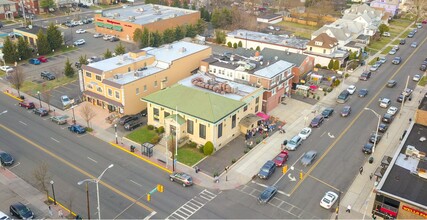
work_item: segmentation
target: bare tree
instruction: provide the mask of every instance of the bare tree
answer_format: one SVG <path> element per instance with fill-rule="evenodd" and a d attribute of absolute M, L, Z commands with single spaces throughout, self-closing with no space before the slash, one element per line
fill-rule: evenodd
<path fill-rule="evenodd" d="M 20 94 L 20 90 L 22 87 L 25 81 L 25 74 L 20 66 L 17 66 L 14 71 L 10 73 L 9 77 L 7 77 L 7 78 L 9 82 L 18 92 L 18 96 L 22 96 Z"/>
<path fill-rule="evenodd" d="M 415 14 L 415 20 L 417 23 L 419 19 L 425 15 L 426 14 L 422 14 L 423 12 L 425 13 L 427 9 L 427 0 L 414 0 L 413 3 L 413 10 Z"/>
<path fill-rule="evenodd" d="M 48 165 L 44 162 L 43 162 L 33 171 L 33 175 L 36 181 L 36 183 L 40 190 L 46 193 L 47 199 L 48 202 L 49 200 L 49 196 L 48 183 L 49 179 L 48 172 Z"/>
<path fill-rule="evenodd" d="M 96 115 L 95 111 L 93 109 L 92 105 L 89 103 L 85 103 L 80 110 L 81 115 L 83 119 L 87 122 L 87 127 L 90 127 L 90 120 L 94 118 Z"/>
<path fill-rule="evenodd" d="M 47 89 L 46 85 L 44 82 L 42 85 L 42 93 L 43 99 L 48 105 L 48 110 L 50 113 L 50 103 L 52 95 L 51 94 L 51 90 Z"/>

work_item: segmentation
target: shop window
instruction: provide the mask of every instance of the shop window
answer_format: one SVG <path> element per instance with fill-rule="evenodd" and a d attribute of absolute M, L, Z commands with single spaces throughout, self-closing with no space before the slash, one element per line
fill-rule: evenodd
<path fill-rule="evenodd" d="M 91 73 L 90 72 L 86 72 L 86 77 L 92 78 L 91 77 Z"/>
<path fill-rule="evenodd" d="M 101 76 L 100 75 L 96 75 L 96 80 L 101 81 Z"/>
<path fill-rule="evenodd" d="M 190 120 L 187 120 L 187 133 L 192 134 L 194 134 L 194 122 Z"/>
<path fill-rule="evenodd" d="M 164 112 L 164 118 L 168 117 L 170 114 L 169 112 Z"/>
<path fill-rule="evenodd" d="M 132 71 L 131 70 L 130 66 L 129 68 L 128 66 L 128 72 Z"/>
<path fill-rule="evenodd" d="M 202 124 L 199 124 L 199 137 L 203 139 L 207 138 L 206 137 L 206 126 Z"/>
<path fill-rule="evenodd" d="M 246 112 L 248 108 L 248 106 L 246 105 L 243 110 L 245 111 L 243 112 Z"/>
<path fill-rule="evenodd" d="M 115 91 L 115 96 L 118 100 L 120 98 L 120 94 L 119 91 Z"/>
<path fill-rule="evenodd" d="M 255 108 L 255 113 L 258 113 L 259 107 L 259 105 L 256 105 Z"/>
<path fill-rule="evenodd" d="M 256 104 L 260 103 L 259 102 L 259 97 L 257 97 L 256 100 Z"/>
<path fill-rule="evenodd" d="M 235 128 L 237 123 L 236 122 L 236 115 L 233 115 L 232 118 L 232 129 Z"/>
<path fill-rule="evenodd" d="M 109 97 L 110 96 L 113 96 L 112 88 L 111 90 L 109 87 L 108 92 Z"/>
<path fill-rule="evenodd" d="M 218 125 L 218 138 L 222 137 L 223 129 L 223 124 L 222 123 Z"/>

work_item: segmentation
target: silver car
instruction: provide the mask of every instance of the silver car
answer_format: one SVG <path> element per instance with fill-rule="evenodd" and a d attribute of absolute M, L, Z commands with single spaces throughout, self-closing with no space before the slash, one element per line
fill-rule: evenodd
<path fill-rule="evenodd" d="M 291 150 L 292 151 L 297 149 L 300 144 L 301 146 L 301 144 L 303 140 L 299 135 L 294 136 L 291 140 L 289 140 L 286 146 L 287 151 L 288 150 Z"/>
<path fill-rule="evenodd" d="M 308 152 L 304 154 L 303 158 L 301 160 L 301 164 L 305 166 L 307 166 L 311 164 L 312 164 L 312 163 L 315 159 L 317 155 L 317 152 L 315 151 L 308 151 Z"/>

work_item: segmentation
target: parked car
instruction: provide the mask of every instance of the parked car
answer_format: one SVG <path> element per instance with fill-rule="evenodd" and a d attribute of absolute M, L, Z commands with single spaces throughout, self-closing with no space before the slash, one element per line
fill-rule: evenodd
<path fill-rule="evenodd" d="M 120 41 L 121 40 L 117 37 L 114 37 L 114 36 L 110 38 L 109 41 L 112 42 Z"/>
<path fill-rule="evenodd" d="M 361 89 L 360 91 L 359 89 L 358 96 L 361 97 L 365 97 L 368 93 L 369 92 L 368 89 Z"/>
<path fill-rule="evenodd" d="M 392 64 L 398 65 L 399 64 L 402 62 L 402 58 L 400 57 L 396 57 L 392 60 Z"/>
<path fill-rule="evenodd" d="M 323 123 L 324 119 L 323 115 L 319 115 L 314 118 L 312 120 L 310 124 L 310 127 L 314 128 L 315 127 L 321 127 L 319 126 Z"/>
<path fill-rule="evenodd" d="M 294 136 L 291 140 L 289 140 L 285 147 L 288 150 L 294 151 L 295 150 L 302 144 L 303 139 L 298 135 Z"/>
<path fill-rule="evenodd" d="M 40 116 L 41 117 L 46 116 L 48 115 L 48 111 L 46 109 L 42 108 L 34 108 L 33 111 L 33 113 Z"/>
<path fill-rule="evenodd" d="M 422 71 L 426 71 L 427 69 L 427 65 L 426 64 L 422 64 L 420 67 L 421 72 Z"/>
<path fill-rule="evenodd" d="M 33 109 L 35 108 L 35 104 L 33 102 L 23 101 L 17 104 L 21 107 L 23 107 L 27 109 Z"/>
<path fill-rule="evenodd" d="M 370 71 L 367 71 L 363 72 L 359 78 L 361 80 L 367 81 L 371 76 L 371 72 Z"/>
<path fill-rule="evenodd" d="M 421 29 L 422 28 L 422 24 L 421 23 L 417 23 L 416 25 L 418 29 Z"/>
<path fill-rule="evenodd" d="M 413 90 L 409 88 L 407 88 L 398 96 L 397 101 L 398 102 L 400 103 L 404 101 L 408 101 L 409 99 L 409 102 L 412 98 L 412 94 Z"/>
<path fill-rule="evenodd" d="M 10 212 L 12 216 L 15 216 L 21 219 L 33 219 L 34 217 L 34 213 L 25 205 L 20 202 L 18 202 L 11 205 L 10 206 Z"/>
<path fill-rule="evenodd" d="M 374 72 L 378 70 L 380 66 L 380 65 L 376 63 L 377 64 L 375 64 L 370 67 L 370 71 L 373 71 Z"/>
<path fill-rule="evenodd" d="M 351 106 L 344 106 L 341 112 L 341 115 L 342 117 L 346 117 L 350 115 L 351 113 Z"/>
<path fill-rule="evenodd" d="M 330 107 L 328 107 L 322 111 L 321 115 L 325 118 L 329 118 L 331 115 L 332 117 L 332 115 L 334 111 L 334 109 Z"/>
<path fill-rule="evenodd" d="M 82 45 L 86 43 L 84 39 L 78 39 L 80 40 L 76 40 L 74 43 L 75 47 L 76 46 Z"/>
<path fill-rule="evenodd" d="M 86 30 L 82 29 L 77 29 L 76 32 L 77 34 L 81 34 L 86 33 Z"/>
<path fill-rule="evenodd" d="M 392 115 L 387 113 L 383 115 L 385 116 L 382 117 L 382 121 L 386 123 L 390 123 L 389 124 L 393 121 L 394 117 L 394 115 Z"/>
<path fill-rule="evenodd" d="M 355 93 L 356 89 L 357 89 L 355 85 L 350 85 L 347 89 L 347 91 L 351 94 L 349 95 L 353 95 Z"/>
<path fill-rule="evenodd" d="M 31 58 L 30 60 L 29 58 L 29 63 L 35 65 L 39 65 L 42 63 L 36 58 Z"/>
<path fill-rule="evenodd" d="M 13 67 L 7 66 L 0 66 L 0 70 L 5 71 L 3 72 L 13 71 L 14 70 Z"/>
<path fill-rule="evenodd" d="M 2 166 L 10 166 L 14 163 L 14 159 L 9 153 L 2 151 L 0 151 L 0 162 Z"/>
<path fill-rule="evenodd" d="M 131 121 L 124 124 L 124 129 L 130 131 L 131 131 L 141 126 L 142 124 L 143 126 L 143 121 L 141 120 L 133 120 L 135 121 Z"/>
<path fill-rule="evenodd" d="M 376 135 L 376 133 L 372 133 L 369 139 L 370 144 L 371 143 L 374 143 L 379 144 L 377 143 L 381 140 L 382 136 L 380 135 Z"/>
<path fill-rule="evenodd" d="M 389 55 L 393 55 L 396 54 L 397 50 L 393 49 L 391 49 L 388 53 Z"/>
<path fill-rule="evenodd" d="M 183 172 L 175 172 L 171 174 L 170 173 L 169 178 L 171 182 L 176 182 L 180 184 L 184 187 L 185 187 L 193 185 L 193 181 L 191 176 L 190 175 Z"/>
<path fill-rule="evenodd" d="M 390 37 L 392 35 L 388 32 L 384 32 L 383 35 L 385 37 Z"/>
<path fill-rule="evenodd" d="M 416 48 L 418 46 L 417 42 L 412 42 L 411 45 L 411 47 Z"/>
<path fill-rule="evenodd" d="M 38 57 L 38 60 L 43 63 L 48 62 L 48 59 L 46 57 L 42 56 Z"/>
<path fill-rule="evenodd" d="M 104 35 L 100 33 L 97 33 L 92 36 L 95 38 L 100 38 L 104 36 Z"/>
<path fill-rule="evenodd" d="M 406 42 L 406 40 L 405 39 L 401 39 L 399 43 L 400 45 L 404 45 Z"/>
<path fill-rule="evenodd" d="M 315 159 L 317 155 L 317 152 L 315 151 L 309 151 L 305 153 L 301 160 L 301 164 L 304 166 L 307 166 L 312 164 L 312 163 Z"/>
<path fill-rule="evenodd" d="M 415 36 L 415 32 L 411 32 L 406 36 L 409 38 L 413 38 Z"/>
<path fill-rule="evenodd" d="M 362 151 L 366 154 L 370 154 L 372 153 L 373 145 L 372 143 L 367 143 L 362 147 Z"/>
<path fill-rule="evenodd" d="M 140 119 L 140 115 L 124 115 L 126 116 L 122 116 L 119 120 L 119 124 L 122 125 L 126 124 L 126 123 Z"/>
<path fill-rule="evenodd" d="M 383 123 L 381 123 L 378 128 L 378 131 L 384 133 L 386 130 L 387 132 L 388 126 L 388 125 Z"/>
<path fill-rule="evenodd" d="M 286 150 L 282 150 L 274 159 L 275 160 L 273 160 L 276 166 L 279 167 L 283 166 L 286 162 L 288 158 L 288 152 Z"/>
<path fill-rule="evenodd" d="M 391 100 L 387 98 L 381 98 L 379 99 L 380 105 L 379 103 L 380 107 L 384 108 L 388 108 L 391 103 Z"/>
<path fill-rule="evenodd" d="M 74 124 L 70 126 L 69 125 L 68 130 L 74 133 L 80 134 L 84 134 L 86 131 L 86 130 L 83 126 L 76 124 Z"/>
<path fill-rule="evenodd" d="M 11 220 L 11 218 L 7 215 L 4 213 L 0 211 L 0 220 Z M 1 26 L 0 29 L 2 26 L 1 24 Z"/>
<path fill-rule="evenodd" d="M 278 189 L 274 186 L 269 186 L 259 195 L 258 200 L 258 202 L 261 204 L 265 204 L 269 202 L 274 196 L 277 193 Z"/>
<path fill-rule="evenodd" d="M 387 111 L 388 114 L 394 115 L 398 112 L 398 108 L 393 106 L 389 107 L 389 109 Z"/>
<path fill-rule="evenodd" d="M 382 64 L 386 63 L 387 59 L 384 57 L 379 57 L 378 62 Z"/>
<path fill-rule="evenodd" d="M 103 40 L 107 40 L 106 41 L 110 40 L 110 38 L 114 37 L 109 35 L 104 35 L 103 38 Z"/>
<path fill-rule="evenodd" d="M 396 80 L 389 80 L 386 85 L 387 87 L 391 88 L 395 86 L 396 86 L 397 82 Z"/>
<path fill-rule="evenodd" d="M 326 209 L 330 209 L 335 203 L 338 199 L 338 195 L 335 192 L 329 191 L 327 192 L 326 192 L 324 196 L 321 200 L 320 202 L 320 206 Z"/>
<path fill-rule="evenodd" d="M 308 127 L 305 128 L 304 127 L 298 135 L 304 140 L 306 140 L 310 135 L 312 131 L 312 129 Z"/>
<path fill-rule="evenodd" d="M 397 45 L 395 45 L 395 47 L 394 45 L 392 49 L 396 50 L 397 52 L 399 50 L 399 46 Z"/>
<path fill-rule="evenodd" d="M 417 82 L 420 81 L 421 77 L 421 76 L 417 74 L 413 76 L 415 77 L 412 78 L 412 80 Z"/>
<path fill-rule="evenodd" d="M 268 179 L 274 172 L 276 168 L 276 164 L 273 161 L 269 160 L 262 166 L 258 174 L 258 177 L 262 179 Z"/>
<path fill-rule="evenodd" d="M 54 74 L 48 71 L 42 71 L 41 74 L 40 73 L 42 79 L 49 80 L 49 81 L 52 80 L 56 79 L 56 78 Z"/>
<path fill-rule="evenodd" d="M 67 95 L 62 95 L 60 98 L 62 104 L 64 108 L 72 104 L 73 104 L 72 98 L 71 100 Z"/>
<path fill-rule="evenodd" d="M 70 118 L 66 115 L 59 115 L 57 116 L 53 116 L 50 118 L 52 122 L 54 122 L 58 124 L 59 125 L 65 124 L 67 123 L 67 119 Z"/>

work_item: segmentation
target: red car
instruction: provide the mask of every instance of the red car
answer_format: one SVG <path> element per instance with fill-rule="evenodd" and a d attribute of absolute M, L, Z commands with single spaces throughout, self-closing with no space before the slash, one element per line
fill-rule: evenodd
<path fill-rule="evenodd" d="M 21 107 L 23 107 L 27 109 L 34 109 L 35 107 L 34 103 L 32 102 L 27 102 L 23 101 L 17 104 Z"/>
<path fill-rule="evenodd" d="M 427 20 L 423 20 L 422 23 L 423 24 L 427 24 Z"/>
<path fill-rule="evenodd" d="M 274 159 L 275 160 L 273 160 L 277 167 L 280 167 L 284 165 L 288 158 L 288 152 L 286 150 L 282 150 Z"/>
<path fill-rule="evenodd" d="M 38 59 L 39 61 L 43 63 L 48 62 L 48 59 L 43 56 L 40 56 Z"/>

